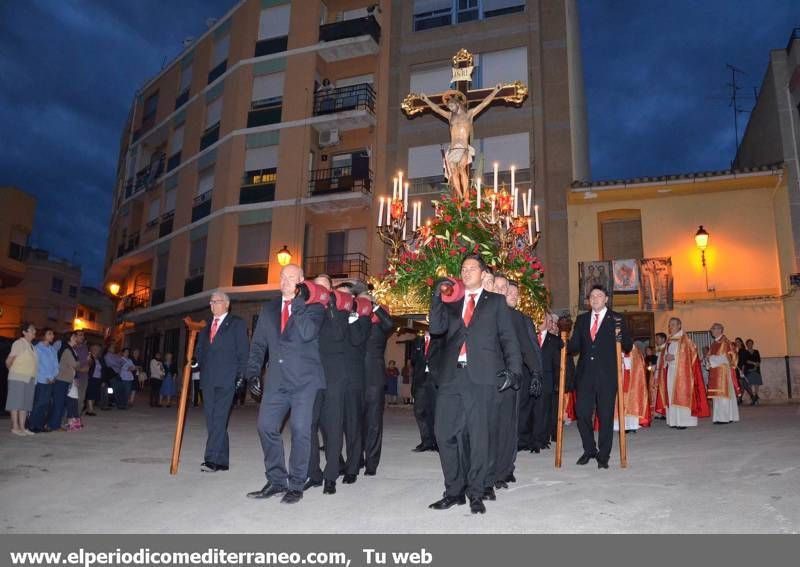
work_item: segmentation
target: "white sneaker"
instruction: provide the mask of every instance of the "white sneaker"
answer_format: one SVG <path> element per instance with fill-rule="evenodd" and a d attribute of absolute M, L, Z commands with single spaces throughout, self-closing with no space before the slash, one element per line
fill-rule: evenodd
<path fill-rule="evenodd" d="M 32 436 L 36 435 L 36 433 L 30 430 L 26 429 L 24 431 L 23 429 L 23 434 L 30 436 Z"/>
<path fill-rule="evenodd" d="M 20 436 L 26 436 L 25 432 L 22 430 L 11 430 L 11 433 Z"/>

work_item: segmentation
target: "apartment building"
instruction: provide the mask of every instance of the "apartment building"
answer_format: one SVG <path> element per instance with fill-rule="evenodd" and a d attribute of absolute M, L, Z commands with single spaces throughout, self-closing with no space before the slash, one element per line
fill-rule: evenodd
<path fill-rule="evenodd" d="M 117 330 L 127 344 L 177 352 L 183 343 L 183 316 L 205 317 L 210 291 L 222 287 L 232 298 L 235 312 L 252 324 L 262 301 L 277 295 L 280 261 L 286 253 L 310 275 L 325 271 L 337 278 L 364 279 L 385 269 L 385 250 L 375 233 L 378 197 L 390 190 L 392 175 L 402 169 L 413 185 L 414 198 L 427 202 L 437 194 L 442 176 L 438 145 L 447 141 L 447 127 L 429 115 L 409 121 L 401 114 L 400 101 L 411 91 L 439 92 L 449 87 L 451 57 L 462 47 L 474 53 L 477 61 L 474 88 L 507 80 L 520 80 L 530 87 L 530 98 L 519 108 L 494 108 L 476 122 L 476 143 L 486 159 L 499 161 L 505 177 L 511 164 L 518 168 L 518 181 L 535 180 L 537 201 L 545 212 L 542 254 L 546 261 L 555 304 L 567 303 L 566 186 L 589 175 L 576 8 L 573 0 L 419 0 L 403 2 L 355 0 L 242 0 L 137 93 L 122 139 L 106 264 L 105 285 L 118 290 Z"/>

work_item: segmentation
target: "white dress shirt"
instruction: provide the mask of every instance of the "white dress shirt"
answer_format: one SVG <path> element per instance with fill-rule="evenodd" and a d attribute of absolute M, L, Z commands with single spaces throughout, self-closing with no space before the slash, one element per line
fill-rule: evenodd
<path fill-rule="evenodd" d="M 483 290 L 482 286 L 476 290 L 471 291 L 467 290 L 464 297 L 464 303 L 462 309 L 462 321 L 469 303 L 469 299 L 470 295 L 474 295 L 475 308 L 476 308 Z M 467 354 L 465 353 L 459 355 L 458 362 L 467 362 Z M 474 310 L 473 312 L 473 318 L 474 316 Z"/>

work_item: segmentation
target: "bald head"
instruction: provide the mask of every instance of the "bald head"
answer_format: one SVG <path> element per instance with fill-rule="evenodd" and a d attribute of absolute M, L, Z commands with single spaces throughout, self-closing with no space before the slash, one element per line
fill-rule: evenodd
<path fill-rule="evenodd" d="M 290 299 L 294 297 L 296 285 L 303 281 L 303 272 L 301 267 L 295 264 L 288 264 L 281 269 L 280 276 L 280 290 L 284 299 Z"/>

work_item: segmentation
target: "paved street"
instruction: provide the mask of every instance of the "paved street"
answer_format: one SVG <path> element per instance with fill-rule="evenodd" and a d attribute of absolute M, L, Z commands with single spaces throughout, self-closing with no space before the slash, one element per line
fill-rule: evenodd
<path fill-rule="evenodd" d="M 707 419 L 697 429 L 675 431 L 660 423 L 629 437 L 629 469 L 621 470 L 614 454 L 608 471 L 598 470 L 593 462 L 582 468 L 574 464 L 581 451 L 575 425 L 567 427 L 563 469 L 555 471 L 551 452 L 518 455 L 516 484 L 488 504 L 485 517 L 471 516 L 466 505 L 445 511 L 427 510 L 427 505 L 440 497 L 442 482 L 437 454 L 411 452 L 419 437 L 410 408 L 387 409 L 383 457 L 378 477 L 360 477 L 355 485 L 339 485 L 336 496 L 324 496 L 319 488 L 307 493 L 301 505 L 281 506 L 277 500 L 249 501 L 243 495 L 264 485 L 262 455 L 255 428 L 256 406 L 235 410 L 231 422 L 231 471 L 213 474 L 199 472 L 205 438 L 202 410 L 190 409 L 180 472 L 175 478 L 167 474 L 176 409 L 154 409 L 140 406 L 124 412 L 115 410 L 84 418 L 87 427 L 79 433 L 54 433 L 25 438 L 10 435 L 8 420 L 0 421 L 0 530 L 6 533 L 47 532 L 105 532 L 406 533 L 681 532 L 800 533 L 800 405 L 743 407 L 740 424 L 714 425 Z"/>

